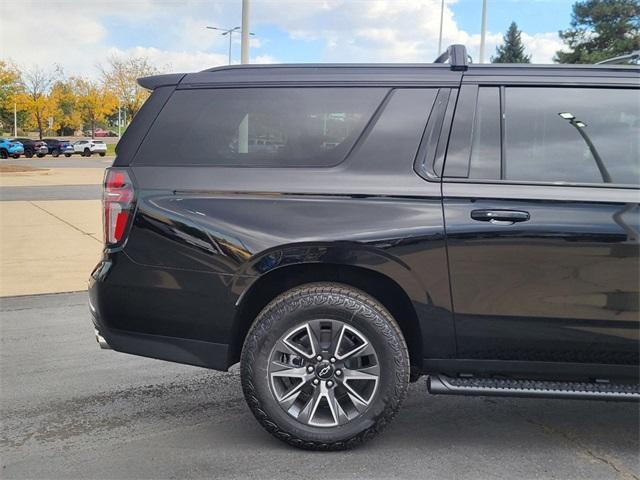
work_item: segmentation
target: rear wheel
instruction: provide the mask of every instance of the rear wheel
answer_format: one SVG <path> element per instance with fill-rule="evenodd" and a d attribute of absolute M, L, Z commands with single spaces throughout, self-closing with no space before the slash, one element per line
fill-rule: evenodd
<path fill-rule="evenodd" d="M 18 159 L 20 155 L 18 154 L 14 154 L 11 156 L 15 159 Z"/>
<path fill-rule="evenodd" d="M 34 154 L 35 153 L 31 150 L 25 150 L 25 157 L 30 158 L 32 158 Z"/>
<path fill-rule="evenodd" d="M 42 158 L 46 155 L 44 154 L 39 153 L 38 155 L 37 153 L 37 156 L 38 158 Z"/>
<path fill-rule="evenodd" d="M 85 148 L 83 152 L 83 155 L 89 157 L 91 156 L 91 151 L 87 148 Z"/>
<path fill-rule="evenodd" d="M 55 150 L 52 152 L 52 156 L 55 158 L 57 158 L 60 154 L 61 153 L 57 150 Z"/>
<path fill-rule="evenodd" d="M 99 156 L 104 157 L 105 155 L 105 153 L 104 152 L 100 152 L 99 155 Z"/>
<path fill-rule="evenodd" d="M 8 151 L 4 149 L 0 149 L 0 158 L 3 159 L 7 159 L 8 157 Z"/>
<path fill-rule="evenodd" d="M 63 154 L 66 156 L 64 157 L 71 157 L 71 155 L 72 154 L 68 153 Z"/>
<path fill-rule="evenodd" d="M 277 297 L 257 317 L 246 339 L 241 358 L 242 385 L 246 400 L 257 419 L 274 436 L 296 447 L 317 450 L 336 450 L 349 448 L 377 434 L 396 413 L 405 395 L 409 379 L 409 362 L 407 348 L 397 323 L 385 308 L 363 292 L 341 284 L 321 283 L 300 286 Z"/>

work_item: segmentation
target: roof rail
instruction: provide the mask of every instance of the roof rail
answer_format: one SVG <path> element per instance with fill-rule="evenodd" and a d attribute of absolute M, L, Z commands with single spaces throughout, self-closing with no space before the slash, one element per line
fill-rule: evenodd
<path fill-rule="evenodd" d="M 434 63 L 449 63 L 451 70 L 458 71 L 462 71 L 467 70 L 470 58 L 464 45 L 456 44 L 448 46 L 445 51 L 435 59 Z"/>
<path fill-rule="evenodd" d="M 625 61 L 632 60 L 636 60 L 640 58 L 640 50 L 636 50 L 628 54 L 607 59 L 596 63 L 597 65 L 608 64 L 623 64 L 627 62 Z"/>

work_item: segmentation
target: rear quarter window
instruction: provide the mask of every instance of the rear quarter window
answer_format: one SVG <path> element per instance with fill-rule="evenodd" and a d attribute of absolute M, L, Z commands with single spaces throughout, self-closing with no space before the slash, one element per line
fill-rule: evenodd
<path fill-rule="evenodd" d="M 388 91 L 384 88 L 237 88 L 178 90 L 174 92 L 150 130 L 134 160 L 135 165 L 209 165 L 213 166 L 324 167 L 336 165 L 344 160 Z"/>

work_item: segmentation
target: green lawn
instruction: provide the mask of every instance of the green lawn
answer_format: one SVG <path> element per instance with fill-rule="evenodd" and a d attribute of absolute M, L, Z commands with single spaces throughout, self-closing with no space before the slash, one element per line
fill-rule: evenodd
<path fill-rule="evenodd" d="M 115 150 L 116 144 L 107 144 L 107 155 L 111 156 L 115 156 Z"/>

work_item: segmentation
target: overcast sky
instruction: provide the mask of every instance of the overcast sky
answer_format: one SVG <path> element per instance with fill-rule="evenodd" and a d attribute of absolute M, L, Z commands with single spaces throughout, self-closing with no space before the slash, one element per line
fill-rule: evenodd
<path fill-rule="evenodd" d="M 241 24 L 241 0 L 35 0 L 4 0 L 0 22 L 0 56 L 27 68 L 38 65 L 49 69 L 54 63 L 62 66 L 66 74 L 97 75 L 97 64 L 109 54 L 144 55 L 164 71 L 194 71 L 227 63 L 228 41 L 217 32 L 205 29 L 206 25 L 232 28 Z M 440 12 L 440 0 L 252 0 L 251 31 L 255 33 L 252 43 L 251 58 L 254 63 L 321 62 L 431 62 L 436 57 Z M 550 63 L 555 51 L 562 47 L 557 31 L 568 27 L 573 0 L 488 0 L 487 55 L 492 54 L 511 21 L 515 20 L 523 31 L 523 39 L 534 63 Z M 478 57 L 481 0 L 445 0 L 444 44 L 465 43 L 474 59 Z M 236 63 L 240 56 L 239 34 L 233 46 L 233 58 Z"/>

